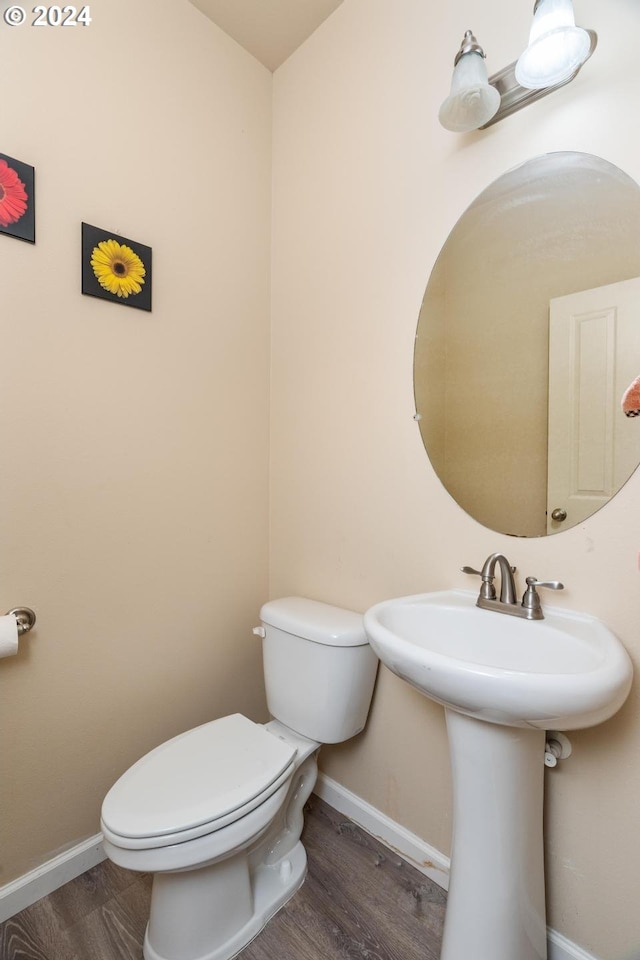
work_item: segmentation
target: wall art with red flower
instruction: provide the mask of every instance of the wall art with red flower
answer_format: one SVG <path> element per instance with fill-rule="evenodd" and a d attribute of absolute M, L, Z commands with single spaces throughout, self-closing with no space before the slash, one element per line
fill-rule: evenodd
<path fill-rule="evenodd" d="M 34 168 L 26 163 L 0 153 L 0 232 L 33 243 L 35 242 L 35 219 Z"/>

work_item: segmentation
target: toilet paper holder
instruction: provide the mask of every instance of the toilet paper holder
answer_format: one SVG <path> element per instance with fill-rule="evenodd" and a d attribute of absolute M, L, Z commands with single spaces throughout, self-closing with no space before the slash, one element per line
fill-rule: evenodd
<path fill-rule="evenodd" d="M 31 608 L 25 607 L 19 607 L 11 609 L 7 612 L 7 616 L 11 615 L 15 617 L 17 624 L 18 635 L 21 636 L 27 633 L 32 629 L 36 622 L 36 614 Z"/>

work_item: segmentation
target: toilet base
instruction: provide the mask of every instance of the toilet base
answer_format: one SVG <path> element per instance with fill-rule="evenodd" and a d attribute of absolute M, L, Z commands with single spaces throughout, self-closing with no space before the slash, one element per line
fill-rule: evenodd
<path fill-rule="evenodd" d="M 220 924 L 224 925 L 236 908 L 242 910 L 239 877 L 247 868 L 243 855 L 215 865 L 216 875 L 215 889 L 211 890 L 200 876 L 192 883 L 190 878 L 201 871 L 155 875 L 151 916 L 145 935 L 143 953 L 145 960 L 230 960 L 246 947 L 261 931 L 270 919 L 299 889 L 306 877 L 307 859 L 303 845 L 299 840 L 291 851 L 275 864 L 258 866 L 254 871 L 249 886 L 248 875 L 244 891 L 244 905 L 249 919 L 220 943 Z M 194 914 L 202 918 L 205 929 L 194 929 L 193 891 L 201 892 L 208 891 L 212 899 L 225 889 L 234 889 L 234 902 L 229 904 L 207 904 L 209 908 Z M 198 944 L 211 943 L 212 926 L 217 926 L 216 933 L 217 946 L 202 953 Z M 165 907 L 166 903 L 172 904 L 169 916 Z"/>

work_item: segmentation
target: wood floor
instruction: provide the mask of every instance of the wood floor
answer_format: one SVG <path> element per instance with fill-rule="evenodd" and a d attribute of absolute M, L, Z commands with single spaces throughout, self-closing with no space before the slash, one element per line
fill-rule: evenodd
<path fill-rule="evenodd" d="M 308 855 L 309 871 L 304 885 L 240 956 L 242 960 L 438 960 L 446 900 L 443 890 L 314 795 L 306 807 L 303 840 Z M 142 944 L 149 906 L 151 877 L 122 870 L 106 861 L 0 925 L 0 960 L 142 960 Z"/>

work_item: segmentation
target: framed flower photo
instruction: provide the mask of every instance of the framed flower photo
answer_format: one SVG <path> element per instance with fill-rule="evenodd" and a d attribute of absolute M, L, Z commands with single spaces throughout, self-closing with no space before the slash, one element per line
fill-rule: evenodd
<path fill-rule="evenodd" d="M 34 167 L 0 152 L 0 232 L 31 243 L 35 243 L 35 197 L 34 188 L 35 174 Z"/>
<path fill-rule="evenodd" d="M 151 312 L 152 249 L 148 246 L 86 223 L 82 223 L 82 293 Z"/>

